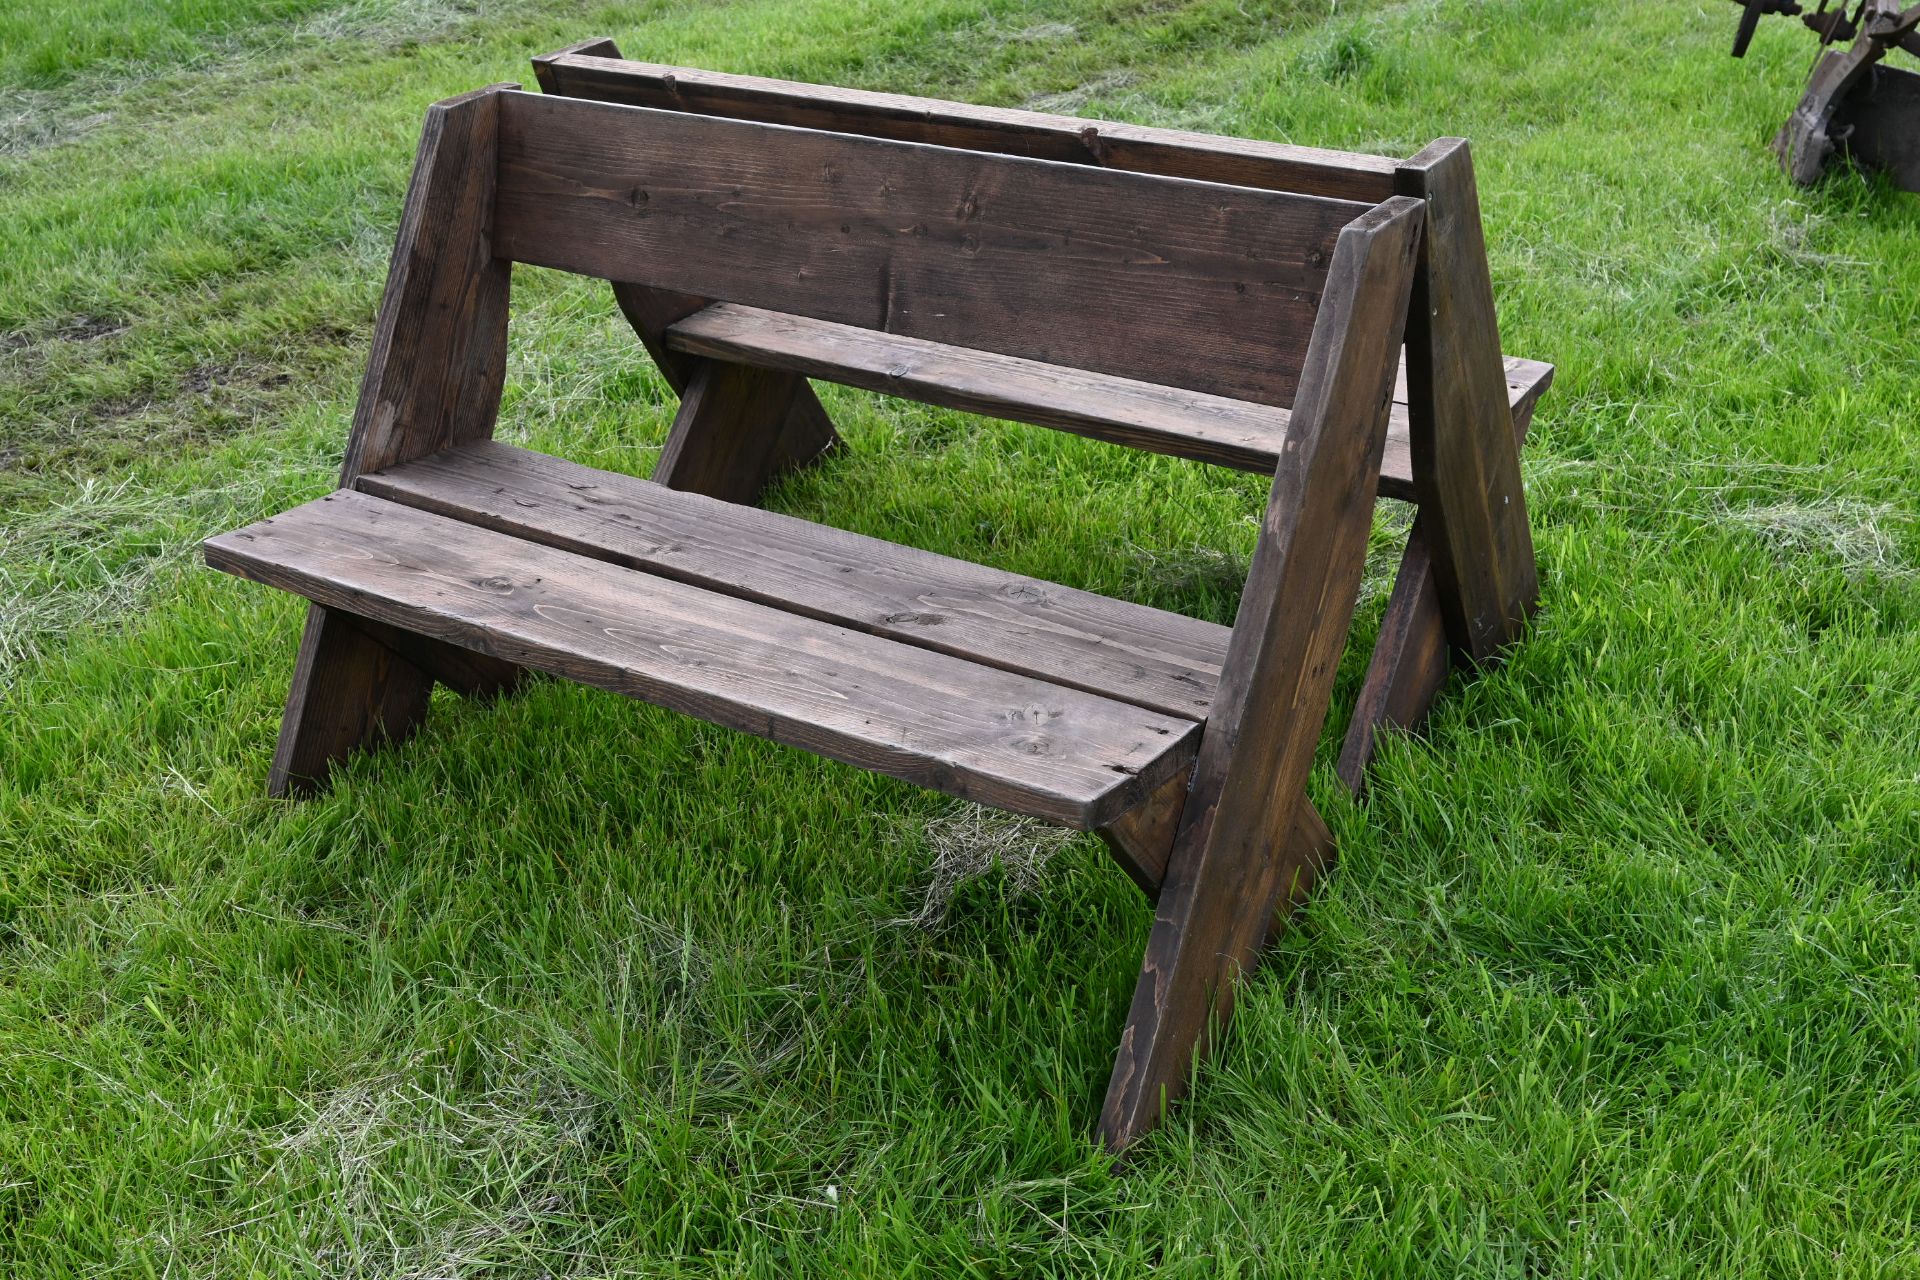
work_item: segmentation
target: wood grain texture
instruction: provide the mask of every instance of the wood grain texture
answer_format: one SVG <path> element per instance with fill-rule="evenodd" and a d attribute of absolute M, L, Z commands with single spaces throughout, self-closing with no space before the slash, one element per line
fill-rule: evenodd
<path fill-rule="evenodd" d="M 1290 404 L 1334 237 L 1365 206 L 1332 200 L 532 94 L 501 94 L 500 183 L 496 207 L 498 252 L 520 261 L 1269 404 Z"/>
<path fill-rule="evenodd" d="M 1142 803 L 1097 832 L 1122 869 L 1152 902 L 1159 898 L 1190 783 L 1189 774 L 1176 775 Z M 1306 901 L 1316 881 L 1333 865 L 1335 846 L 1332 834 L 1312 803 L 1303 797 L 1289 841 L 1293 849 L 1285 856 L 1302 869 L 1290 883 L 1290 893 L 1276 905 L 1267 938 L 1283 929 L 1295 910 Z"/>
<path fill-rule="evenodd" d="M 711 304 L 710 300 L 616 281 L 611 286 L 618 306 L 675 393 L 684 395 L 696 363 L 695 358 L 669 348 L 664 337 L 669 325 Z M 768 460 L 763 485 L 778 476 L 812 464 L 839 446 L 839 437 L 830 417 L 811 386 L 802 383 L 796 390 Z"/>
<path fill-rule="evenodd" d="M 433 685 L 432 675 L 348 620 L 314 604 L 308 611 L 297 653 L 292 682 L 268 776 L 268 794 L 279 797 L 313 794 L 325 785 L 333 768 L 356 752 L 407 740 L 424 721 Z"/>
<path fill-rule="evenodd" d="M 1213 1028 L 1230 1016 L 1237 980 L 1254 962 L 1271 926 L 1274 907 L 1309 871 L 1291 839 L 1357 597 L 1423 215 L 1420 202 L 1396 197 L 1347 227 L 1341 235 L 1306 371 L 1181 821 L 1101 1117 L 1099 1134 L 1110 1149 L 1121 1150 L 1159 1119 L 1164 1105 L 1183 1091 L 1196 1056 L 1205 1052 Z"/>
<path fill-rule="evenodd" d="M 693 361 L 668 349 L 662 339 L 667 325 L 709 304 L 711 300 L 626 282 L 614 282 L 612 286 L 618 305 L 676 394 L 685 392 Z M 769 459 L 767 480 L 812 464 L 836 447 L 839 439 L 831 419 L 810 386 L 799 387 Z M 618 51 L 610 39 L 590 39 L 568 47 L 560 53 L 618 58 Z M 566 92 L 548 59 L 535 58 L 535 71 L 543 92 L 562 95 Z"/>
<path fill-rule="evenodd" d="M 1416 499 L 1428 524 L 1433 571 L 1452 646 L 1465 660 L 1484 664 L 1515 638 L 1538 603 L 1538 576 L 1502 364 L 1499 333 L 1471 155 L 1464 139 L 1442 139 L 1400 168 L 1396 179 L 1403 194 L 1426 202 L 1429 223 L 1408 326 L 1408 371 L 1412 464 Z"/>
<path fill-rule="evenodd" d="M 672 352 L 761 365 L 979 414 L 1051 427 L 1132 447 L 1265 474 L 1275 470 L 1290 411 L 1237 400 L 735 304 L 719 304 L 686 315 L 667 327 L 663 342 Z M 1397 382 L 1378 490 L 1381 496 L 1413 500 L 1411 453 L 1404 376 Z M 1506 361 L 1507 395 L 1516 415 L 1529 412 L 1552 378 L 1553 366 L 1517 358 Z"/>
<path fill-rule="evenodd" d="M 342 619 L 407 660 L 436 682 L 472 699 L 487 700 L 513 693 L 532 676 L 531 672 L 495 658 L 356 615 L 334 612 L 329 617 Z"/>
<path fill-rule="evenodd" d="M 436 104 L 428 111 L 404 207 L 342 471 L 342 486 L 360 474 L 492 434 L 504 380 L 511 263 L 497 256 L 492 227 L 500 101 L 519 86 L 497 85 Z"/>
<path fill-rule="evenodd" d="M 754 508 L 721 502 L 490 441 L 361 479 L 363 492 L 558 548 L 1006 670 L 1193 720 L 1206 717 L 1230 632 L 1218 625 Z"/>
<path fill-rule="evenodd" d="M 773 470 L 774 454 L 798 393 L 806 386 L 803 378 L 785 371 L 702 359 L 696 363 L 656 464 L 653 478 L 664 486 L 735 503 L 753 503 Z"/>
<path fill-rule="evenodd" d="M 1107 823 L 1191 762 L 1199 729 L 1194 723 L 549 548 L 344 489 L 286 514 L 207 541 L 208 564 L 356 614 L 522 666 L 591 684 L 957 796 L 1086 830 Z"/>
<path fill-rule="evenodd" d="M 387 466 L 455 443 L 490 437 L 503 385 L 510 267 L 493 255 L 491 239 L 499 91 L 518 86 L 496 86 L 435 104 L 427 115 L 402 215 L 341 476 L 346 485 L 364 469 Z M 268 781 L 271 795 L 309 792 L 322 785 L 331 767 L 356 749 L 410 735 L 426 713 L 433 675 L 372 637 L 315 607 L 309 610 Z"/>
<path fill-rule="evenodd" d="M 1417 503 L 1418 496 L 1413 480 L 1412 431 L 1406 370 L 1403 362 L 1392 409 L 1378 490 L 1380 496 Z M 1555 371 L 1554 365 L 1517 357 L 1506 357 L 1503 361 L 1509 410 L 1515 422 L 1530 421 L 1538 401 L 1550 387 Z"/>
<path fill-rule="evenodd" d="M 851 133 L 881 138 L 1229 184 L 1300 192 L 1373 204 L 1392 196 L 1395 161 L 1382 157 L 1167 129 L 621 60 L 612 41 L 602 38 L 532 60 L 545 91 L 629 105 Z"/>

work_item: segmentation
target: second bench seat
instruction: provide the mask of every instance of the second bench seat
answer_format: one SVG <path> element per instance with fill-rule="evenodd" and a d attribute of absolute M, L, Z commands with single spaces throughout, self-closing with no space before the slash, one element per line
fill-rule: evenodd
<path fill-rule="evenodd" d="M 977 414 L 1046 426 L 1141 449 L 1271 475 L 1291 416 L 1287 409 L 737 304 L 718 303 L 696 312 L 666 329 L 667 346 L 687 354 L 788 371 Z M 1381 495 L 1411 501 L 1414 497 L 1405 369 L 1397 384 L 1378 490 Z M 1521 434 L 1555 370 L 1550 364 L 1510 357 L 1505 360 L 1509 403 Z"/>

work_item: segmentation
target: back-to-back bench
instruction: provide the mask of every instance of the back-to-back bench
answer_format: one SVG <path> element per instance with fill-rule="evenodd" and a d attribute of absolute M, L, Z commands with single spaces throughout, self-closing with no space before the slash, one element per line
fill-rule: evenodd
<path fill-rule="evenodd" d="M 473 695 L 507 692 L 530 671 L 569 677 L 979 802 L 1100 834 L 1158 908 L 1099 1126 L 1115 1150 L 1152 1125 L 1233 1003 L 1234 983 L 1333 851 L 1304 790 L 1358 595 L 1376 493 L 1414 500 L 1419 510 L 1340 766 L 1356 787 L 1381 726 L 1417 722 L 1454 661 L 1484 663 L 1515 637 L 1537 593 L 1516 445 L 1551 369 L 1501 356 L 1466 144 L 1443 140 L 1407 162 L 623 62 L 596 42 L 535 61 L 546 95 L 499 85 L 438 104 L 428 114 L 338 491 L 205 544 L 208 563 L 312 600 L 269 784 L 277 794 L 314 787 L 350 752 L 417 729 L 436 681 Z M 810 377 L 1274 476 L 1249 575 L 1232 629 L 775 514 L 752 505 L 770 477 L 828 453 L 835 433 Z M 512 262 L 603 277 L 682 401 L 651 481 L 609 473 L 491 441 L 504 375 Z"/>

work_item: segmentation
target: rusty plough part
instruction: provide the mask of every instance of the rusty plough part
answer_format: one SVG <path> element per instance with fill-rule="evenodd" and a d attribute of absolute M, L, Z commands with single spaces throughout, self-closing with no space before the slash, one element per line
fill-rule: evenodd
<path fill-rule="evenodd" d="M 1732 54 L 1743 57 L 1761 18 L 1772 13 L 1798 17 L 1820 37 L 1822 52 L 1804 97 L 1773 142 L 1784 170 L 1802 186 L 1816 181 L 1836 151 L 1867 168 L 1886 170 L 1897 187 L 1920 193 L 1920 73 L 1883 64 L 1888 53 L 1897 48 L 1920 58 L 1920 3 L 1903 8 L 1896 0 L 1860 0 L 1849 15 L 1845 0 L 1835 9 L 1823 0 L 1814 13 L 1793 0 L 1734 0 L 1744 7 Z"/>

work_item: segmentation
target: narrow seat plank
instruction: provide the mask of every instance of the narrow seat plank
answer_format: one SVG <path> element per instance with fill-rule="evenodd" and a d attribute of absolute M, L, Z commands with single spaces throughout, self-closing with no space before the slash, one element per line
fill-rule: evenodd
<path fill-rule="evenodd" d="M 721 501 L 491 441 L 435 455 L 358 481 L 363 492 L 564 550 L 658 575 L 1188 719 L 1205 719 L 1231 633 L 1226 627 L 754 508 Z"/>
<path fill-rule="evenodd" d="M 1110 822 L 1192 762 L 1200 730 L 1191 722 L 547 547 L 348 489 L 205 543 L 209 565 L 305 596 L 315 602 L 535 669 L 597 686 L 958 796 L 1087 830 Z"/>
<path fill-rule="evenodd" d="M 1274 471 L 1290 417 L 1287 410 L 1247 401 L 741 305 L 721 303 L 705 308 L 667 328 L 667 346 L 687 354 L 788 371 L 983 415 L 1045 426 L 1142 449 L 1269 475 Z M 1410 430 L 1404 372 L 1397 385 L 1378 492 L 1383 496 L 1413 500 Z M 1553 366 L 1512 357 L 1506 361 L 1509 400 L 1516 416 L 1529 412 L 1552 378 Z"/>

